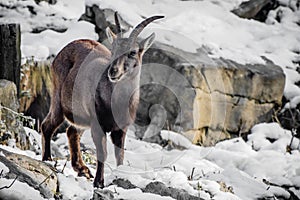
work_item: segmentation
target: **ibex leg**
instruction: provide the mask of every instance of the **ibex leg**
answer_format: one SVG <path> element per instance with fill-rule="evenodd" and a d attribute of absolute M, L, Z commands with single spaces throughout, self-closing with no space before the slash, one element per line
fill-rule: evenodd
<path fill-rule="evenodd" d="M 125 140 L 126 130 L 125 131 L 121 130 L 117 130 L 119 131 L 112 131 L 111 134 L 111 138 L 114 145 L 115 156 L 117 165 L 118 166 L 123 164 L 124 154 L 124 144 Z"/>
<path fill-rule="evenodd" d="M 58 94 L 54 94 L 51 100 L 51 105 L 50 110 L 48 114 L 42 123 L 41 127 L 42 137 L 42 160 L 52 160 L 51 157 L 51 152 L 50 143 L 53 135 L 55 131 L 64 120 L 64 119 Z"/>
<path fill-rule="evenodd" d="M 99 122 L 96 122 L 92 124 L 91 129 L 92 136 L 94 143 L 96 147 L 97 161 L 97 168 L 96 175 L 94 181 L 94 187 L 103 188 L 104 186 L 104 163 L 107 157 L 106 136 L 102 129 L 98 123 Z"/>
<path fill-rule="evenodd" d="M 82 132 L 82 131 L 71 125 L 67 130 L 67 134 L 69 143 L 69 147 L 71 159 L 71 163 L 73 168 L 77 173 L 78 171 L 78 176 L 84 176 L 87 178 L 91 178 L 93 177 L 90 172 L 90 171 L 83 161 L 82 158 L 80 148 L 80 139 Z"/>

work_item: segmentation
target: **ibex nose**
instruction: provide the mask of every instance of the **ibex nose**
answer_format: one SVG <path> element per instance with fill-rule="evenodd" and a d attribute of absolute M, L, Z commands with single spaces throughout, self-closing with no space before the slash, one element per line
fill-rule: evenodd
<path fill-rule="evenodd" d="M 110 70 L 110 74 L 112 77 L 116 76 L 118 72 L 118 68 L 114 67 L 111 67 Z"/>

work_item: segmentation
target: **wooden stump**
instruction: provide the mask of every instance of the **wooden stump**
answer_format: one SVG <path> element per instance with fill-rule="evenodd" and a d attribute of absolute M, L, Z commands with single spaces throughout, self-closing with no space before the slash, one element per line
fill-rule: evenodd
<path fill-rule="evenodd" d="M 21 41 L 20 24 L 0 24 L 0 79 L 6 79 L 11 81 L 15 83 L 17 87 L 17 92 L 19 96 L 20 93 L 20 70 L 21 58 L 20 43 Z"/>

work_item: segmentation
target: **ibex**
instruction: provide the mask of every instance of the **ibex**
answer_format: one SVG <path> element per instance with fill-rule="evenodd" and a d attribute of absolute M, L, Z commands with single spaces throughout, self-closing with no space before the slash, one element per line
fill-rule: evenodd
<path fill-rule="evenodd" d="M 128 38 L 122 38 L 122 34 L 120 25 L 117 14 L 115 12 L 115 22 L 119 34 L 115 34 L 108 28 L 105 30 L 109 40 L 112 44 L 111 51 L 103 45 L 95 41 L 89 40 L 77 40 L 70 43 L 61 50 L 54 60 L 51 67 L 53 88 L 50 109 L 48 114 L 41 125 L 42 137 L 42 161 L 51 160 L 50 142 L 54 132 L 61 123 L 66 119 L 71 124 L 67 130 L 67 134 L 72 166 L 79 176 L 84 176 L 88 178 L 93 177 L 82 159 L 80 149 L 80 138 L 84 129 L 90 127 L 93 140 L 96 147 L 97 161 L 97 169 L 94 181 L 94 187 L 104 188 L 104 162 L 107 156 L 106 145 L 106 133 L 111 132 L 111 136 L 112 142 L 115 146 L 115 156 L 117 165 L 122 165 L 124 156 L 124 144 L 125 136 L 128 126 L 133 123 L 135 117 L 139 99 L 139 90 L 140 74 L 143 55 L 151 45 L 155 37 L 154 33 L 139 43 L 137 37 L 146 26 L 153 21 L 164 17 L 162 16 L 154 16 L 146 19 L 136 26 Z"/>

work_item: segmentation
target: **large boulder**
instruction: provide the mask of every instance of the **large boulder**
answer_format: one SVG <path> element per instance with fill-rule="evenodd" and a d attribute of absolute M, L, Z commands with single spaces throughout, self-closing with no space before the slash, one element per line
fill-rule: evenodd
<path fill-rule="evenodd" d="M 281 103 L 285 81 L 285 77 L 281 68 L 270 63 L 263 65 L 258 64 L 252 65 L 242 65 L 228 60 L 220 59 L 215 61 L 215 66 L 204 66 L 201 70 L 203 76 L 206 81 L 196 89 L 196 94 L 194 106 L 194 126 L 197 130 L 196 138 L 193 133 L 193 141 L 202 143 L 206 145 L 212 144 L 217 140 L 234 136 L 240 136 L 247 132 L 257 123 L 270 121 L 275 110 Z"/>
<path fill-rule="evenodd" d="M 153 48 L 148 51 L 145 56 L 143 69 L 141 77 L 141 99 L 136 122 L 137 129 L 148 133 L 153 120 L 158 120 L 153 111 L 158 109 L 152 109 L 153 105 L 157 108 L 157 104 L 161 105 L 164 109 L 166 113 L 165 117 L 159 117 L 164 121 L 164 125 L 158 125 L 163 128 L 172 129 L 181 132 L 195 143 L 199 143 L 203 145 L 213 145 L 218 141 L 224 139 L 242 135 L 249 132 L 254 124 L 271 120 L 274 109 L 278 107 L 281 103 L 285 81 L 285 76 L 281 68 L 266 60 L 266 64 L 250 64 L 244 65 L 225 59 L 210 59 L 205 52 L 200 50 L 196 53 L 187 53 L 177 49 L 161 44 L 156 44 Z M 157 114 L 161 116 L 165 115 Z"/>

